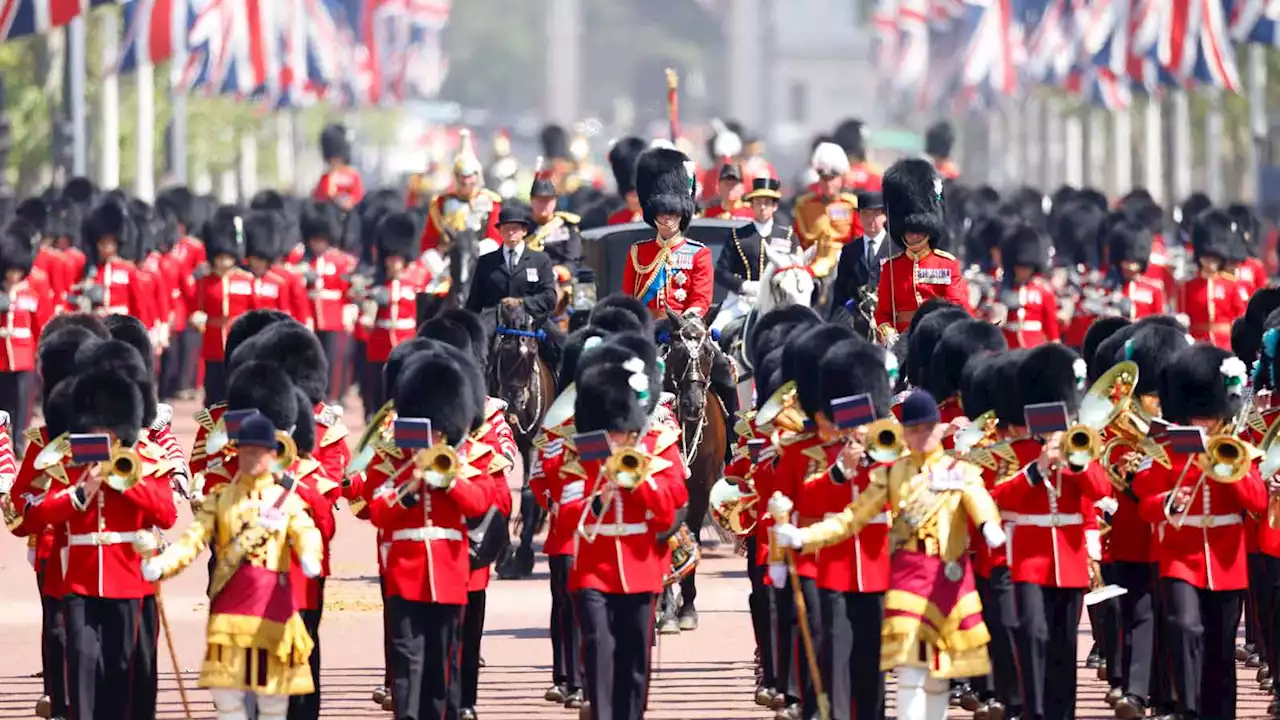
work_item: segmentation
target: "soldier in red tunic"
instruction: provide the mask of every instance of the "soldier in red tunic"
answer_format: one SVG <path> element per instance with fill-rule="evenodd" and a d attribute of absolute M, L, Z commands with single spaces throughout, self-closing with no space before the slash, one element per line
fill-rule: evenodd
<path fill-rule="evenodd" d="M 608 217 L 607 225 L 611 225 L 641 222 L 645 219 L 635 187 L 635 172 L 637 160 L 647 147 L 645 141 L 636 137 L 624 137 L 615 143 L 609 150 L 608 157 L 617 188 L 617 193 L 625 204 Z"/>
<path fill-rule="evenodd" d="M 749 219 L 753 215 L 751 206 L 742 200 L 745 189 L 741 166 L 735 163 L 726 163 L 721 165 L 718 173 L 717 186 L 718 190 L 716 202 L 703 211 L 703 217 L 711 219 Z"/>
<path fill-rule="evenodd" d="M 317 200 L 331 202 L 343 212 L 349 212 L 363 199 L 365 192 L 362 178 L 358 170 L 351 166 L 351 150 L 346 128 L 338 123 L 324 127 L 321 136 L 321 145 L 322 153 L 327 169 L 317 184 L 311 196 Z"/>
<path fill-rule="evenodd" d="M 1166 297 L 1158 282 L 1151 279 L 1144 274 L 1147 269 L 1151 252 L 1152 236 L 1146 228 L 1132 221 L 1120 220 L 1108 228 L 1104 241 L 1112 269 L 1109 278 L 1113 293 L 1109 300 L 1111 311 L 1133 320 L 1164 313 L 1166 306 Z"/>
<path fill-rule="evenodd" d="M 1244 315 L 1249 299 L 1249 292 L 1236 275 L 1225 271 L 1225 262 L 1233 254 L 1232 245 L 1238 242 L 1236 222 L 1226 213 L 1218 210 L 1209 210 L 1198 215 L 1192 226 L 1193 258 L 1198 267 L 1198 274 L 1180 284 L 1177 289 L 1176 306 L 1180 317 L 1195 340 L 1208 342 L 1225 350 L 1231 347 L 1232 322 Z"/>
<path fill-rule="evenodd" d="M 451 191 L 434 198 L 429 206 L 418 250 L 424 252 L 438 248 L 449 233 L 469 229 L 477 230 L 482 238 L 486 238 L 496 243 L 501 241 L 496 226 L 502 203 L 501 196 L 484 186 L 483 167 L 473 150 L 470 131 L 463 129 L 461 139 L 461 144 L 453 166 L 455 183 Z"/>
<path fill-rule="evenodd" d="M 339 231 L 336 215 L 330 206 L 316 202 L 303 205 L 300 221 L 301 233 L 306 249 L 302 274 L 314 320 L 314 329 L 325 349 L 330 372 L 327 402 L 336 404 L 345 394 L 350 338 L 349 327 L 357 310 L 350 298 L 351 278 L 357 263 L 354 257 L 335 246 Z"/>
<path fill-rule="evenodd" d="M 1161 528 L 1162 537 L 1157 546 L 1159 582 L 1164 616 L 1168 619 L 1168 647 L 1178 714 L 1185 717 L 1224 718 L 1237 715 L 1234 648 L 1243 595 L 1248 583 L 1243 513 L 1266 516 L 1267 489 L 1255 468 L 1250 468 L 1238 482 L 1225 483 L 1203 475 L 1216 470 L 1196 454 L 1169 449 L 1170 467 L 1146 460 L 1136 474 L 1131 488 L 1140 498 L 1140 516 Z M 1199 427 L 1208 438 L 1225 430 L 1239 413 L 1248 372 L 1243 362 L 1227 351 L 1203 343 L 1181 350 L 1166 366 L 1158 382 L 1163 419 L 1175 425 Z"/>
<path fill-rule="evenodd" d="M 708 156 L 711 160 L 710 165 L 697 176 L 700 190 L 697 200 L 700 205 L 705 206 L 717 205 L 723 198 L 719 184 L 724 166 L 738 163 L 743 150 L 743 142 L 740 134 L 741 126 L 733 121 L 726 126 L 716 126 L 719 128 L 709 140 L 706 148 Z M 739 173 L 739 183 L 743 180 Z"/>
<path fill-rule="evenodd" d="M 33 242 L 37 237 L 36 229 L 24 220 L 14 219 L 6 225 L 0 238 L 0 347 L 0 406 L 10 413 L 14 436 L 21 437 L 25 433 L 31 412 L 36 346 L 44 325 L 54 314 L 52 295 L 31 283 L 27 278 L 33 267 Z"/>
<path fill-rule="evenodd" d="M 1226 212 L 1236 221 L 1239 241 L 1235 246 L 1239 253 L 1232 253 L 1236 256 L 1229 259 L 1227 269 L 1233 271 L 1250 296 L 1270 284 L 1266 269 L 1260 257 L 1261 252 L 1260 241 L 1262 233 L 1262 224 L 1250 206 L 1242 203 L 1233 203 L 1227 207 Z"/>
<path fill-rule="evenodd" d="M 888 169 L 883 179 L 883 196 L 891 239 L 902 251 L 884 263 L 880 272 L 875 319 L 878 333 L 883 337 L 906 331 L 920 306 L 931 297 L 946 299 L 970 311 L 968 287 L 957 259 L 949 253 L 931 246 L 946 233 L 941 175 L 926 161 L 906 158 Z"/>
<path fill-rule="evenodd" d="M 1060 337 L 1056 291 L 1044 277 L 1049 265 L 1049 239 L 1038 230 L 1028 225 L 1011 228 L 1002 238 L 1000 252 L 1003 274 L 997 299 L 1003 318 L 999 318 L 1010 348 L 1032 348 L 1048 342 L 1057 342 Z"/>
<path fill-rule="evenodd" d="M 236 319 L 253 308 L 254 275 L 239 266 L 244 257 L 244 243 L 243 220 L 236 209 L 228 206 L 219 209 L 206 225 L 204 235 L 209 266 L 197 266 L 192 306 L 191 325 L 203 335 L 200 356 L 204 364 L 204 405 L 208 407 L 222 401 L 225 394 L 225 367 L 227 335 Z"/>
<path fill-rule="evenodd" d="M 417 327 L 417 296 L 427 284 L 426 270 L 420 265 L 411 261 L 414 256 L 413 237 L 417 224 L 410 214 L 401 212 L 388 215 L 378 224 L 376 236 L 381 264 L 374 284 L 363 298 L 360 323 L 370 331 L 365 346 L 365 376 L 361 382 L 370 384 L 372 401 L 366 411 L 370 416 L 388 399 L 382 386 L 383 367 L 394 347 L 404 340 L 414 337 Z"/>
<path fill-rule="evenodd" d="M 150 327 L 155 315 L 154 299 L 146 294 L 137 278 L 138 271 L 133 261 L 139 254 L 140 239 L 123 200 L 115 197 L 108 197 L 91 212 L 84 225 L 84 244 L 94 252 L 93 266 L 86 268 L 86 275 L 69 298 L 69 309 L 90 310 L 101 317 L 110 314 L 128 314 L 138 318 Z"/>
<path fill-rule="evenodd" d="M 940 175 L 946 180 L 956 180 L 960 174 L 958 166 L 950 159 L 955 140 L 955 133 L 951 124 L 946 121 L 939 121 L 930 127 L 925 133 L 925 152 L 932 160 Z"/>
<path fill-rule="evenodd" d="M 835 141 L 847 154 L 850 170 L 845 175 L 843 186 L 846 192 L 856 193 L 864 191 L 880 191 L 882 186 L 882 171 L 868 160 L 866 144 L 867 130 L 864 123 L 857 119 L 849 119 L 844 121 L 837 127 L 833 136 Z"/>
<path fill-rule="evenodd" d="M 792 211 L 795 228 L 801 248 L 812 253 L 813 258 L 810 263 L 816 277 L 825 279 L 836 266 L 843 246 L 863 233 L 856 195 L 845 191 L 845 177 L 850 173 L 849 158 L 840 146 L 830 142 L 822 142 L 814 147 L 810 162 L 811 168 L 818 175 L 812 190 L 796 198 Z"/>

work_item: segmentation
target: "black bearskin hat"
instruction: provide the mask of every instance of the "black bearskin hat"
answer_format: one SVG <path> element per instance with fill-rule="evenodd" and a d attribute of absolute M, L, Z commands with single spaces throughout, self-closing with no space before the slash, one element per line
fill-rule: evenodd
<path fill-rule="evenodd" d="M 856 338 L 856 334 L 845 325 L 831 324 L 818 324 L 788 339 L 784 347 L 782 370 L 784 381 L 795 381 L 798 401 L 802 409 L 809 415 L 821 408 L 822 399 L 818 366 L 826 350 L 837 342 Z"/>
<path fill-rule="evenodd" d="M 569 135 L 563 127 L 553 124 L 548 124 L 542 128 L 539 134 L 539 138 L 543 156 L 549 159 L 566 159 L 570 157 L 569 150 Z"/>
<path fill-rule="evenodd" d="M 467 350 L 458 348 L 444 343 L 436 342 L 435 350 L 441 352 L 454 360 L 467 376 L 468 380 L 467 386 L 472 395 L 471 399 L 476 409 L 470 425 L 471 430 L 478 429 L 486 419 L 485 415 L 487 396 L 487 384 L 485 374 L 485 363 Z"/>
<path fill-rule="evenodd" d="M 76 414 L 73 393 L 76 378 L 72 376 L 52 387 L 45 387 L 42 409 L 46 430 L 49 438 L 55 438 L 70 431 L 72 419 Z"/>
<path fill-rule="evenodd" d="M 1238 240 L 1238 227 L 1234 219 L 1223 210 L 1209 209 L 1199 214 L 1194 220 L 1191 227 L 1191 239 L 1194 257 L 1198 259 L 1204 257 L 1215 257 L 1224 262 L 1232 258 L 1235 254 L 1232 247 Z"/>
<path fill-rule="evenodd" d="M 81 207 L 88 208 L 96 201 L 98 193 L 96 185 L 90 179 L 80 176 L 68 179 L 61 192 L 61 197 L 68 200 Z"/>
<path fill-rule="evenodd" d="M 1118 316 L 1109 316 L 1096 319 L 1087 330 L 1080 349 L 1081 355 L 1089 366 L 1091 382 L 1114 363 L 1108 363 L 1106 367 L 1100 367 L 1101 363 L 1107 361 L 1101 358 L 1095 367 L 1095 359 L 1102 344 L 1118 331 L 1130 325 L 1130 321 L 1126 318 Z"/>
<path fill-rule="evenodd" d="M 450 446 L 455 446 L 465 438 L 472 428 L 475 418 L 484 410 L 475 407 L 475 393 L 471 386 L 471 373 L 461 365 L 456 356 L 445 352 L 443 345 L 414 354 L 403 366 L 398 377 L 395 404 L 399 416 L 405 418 L 424 418 L 430 420 L 434 431 L 442 433 Z"/>
<path fill-rule="evenodd" d="M 129 315 L 113 314 L 107 316 L 103 321 L 109 332 L 111 339 L 118 340 L 130 345 L 139 353 L 148 375 L 154 376 L 154 351 L 148 331 L 139 319 Z"/>
<path fill-rule="evenodd" d="M 996 400 L 1004 389 L 1000 385 L 1002 366 L 1009 361 L 1009 354 L 975 359 L 963 367 L 959 394 L 963 411 L 966 417 L 975 419 L 987 411 L 996 411 Z"/>
<path fill-rule="evenodd" d="M 677 150 L 664 148 L 653 148 L 640 155 L 637 162 L 635 183 L 645 222 L 652 227 L 656 227 L 656 216 L 665 213 L 673 213 L 681 216 L 681 230 L 687 229 L 696 211 L 694 178 L 690 176 L 689 159 L 685 154 Z"/>
<path fill-rule="evenodd" d="M 265 328 L 242 343 L 228 362 L 228 370 L 232 371 L 241 363 L 251 361 L 273 362 L 280 365 L 296 386 L 305 392 L 313 405 L 322 402 L 328 387 L 329 373 L 328 361 L 318 337 L 304 326 L 296 322 L 278 322 Z"/>
<path fill-rule="evenodd" d="M 82 368 L 109 371 L 131 379 L 138 387 L 143 402 L 142 415 L 143 425 L 149 426 L 155 419 L 157 408 L 154 373 L 140 352 L 131 344 L 122 340 L 113 339 L 83 344 L 79 349 L 76 356 L 76 363 Z"/>
<path fill-rule="evenodd" d="M 162 191 L 156 198 L 156 207 L 159 212 L 166 215 L 179 224 L 188 232 L 195 231 L 195 198 L 191 191 L 185 186 L 175 186 Z"/>
<path fill-rule="evenodd" d="M 822 356 L 818 369 L 821 402 L 815 410 L 824 414 L 829 420 L 833 420 L 832 401 L 846 397 L 869 393 L 875 408 L 877 417 L 881 418 L 889 416 L 892 390 L 891 380 L 886 368 L 885 350 L 863 340 L 857 339 L 841 341 L 829 347 Z"/>
<path fill-rule="evenodd" d="M 385 258 L 392 256 L 398 256 L 408 261 L 416 256 L 419 237 L 418 224 L 413 214 L 406 212 L 395 212 L 384 216 L 378 224 L 376 234 L 380 257 Z"/>
<path fill-rule="evenodd" d="M 336 207 L 331 203 L 312 200 L 305 203 L 302 207 L 299 222 L 301 236 L 304 241 L 319 238 L 325 239 L 331 242 L 335 242 L 341 239 L 339 224 Z"/>
<path fill-rule="evenodd" d="M 106 199 L 92 210 L 84 222 L 83 237 L 87 251 L 93 256 L 96 252 L 96 245 L 103 238 L 114 237 L 117 243 L 117 253 L 120 258 L 133 259 L 138 255 L 138 244 L 137 229 L 131 219 L 126 205 L 113 199 Z"/>
<path fill-rule="evenodd" d="M 638 332 L 652 338 L 654 332 L 652 316 L 646 306 L 638 299 L 622 293 L 615 293 L 602 298 L 591 308 L 588 324 L 599 325 L 596 320 L 597 314 L 607 310 L 621 310 L 635 317 L 640 326 Z"/>
<path fill-rule="evenodd" d="M 1228 379 L 1221 371 L 1224 361 L 1236 357 L 1229 352 L 1208 344 L 1199 343 L 1183 349 L 1167 361 L 1163 372 L 1158 379 L 1158 389 L 1163 419 L 1175 424 L 1187 425 L 1194 419 L 1216 418 L 1225 421 L 1238 415 L 1242 402 L 1242 397 L 1229 391 Z"/>
<path fill-rule="evenodd" d="M 474 354 L 472 346 L 472 339 L 466 328 L 454 321 L 440 317 L 434 317 L 423 323 L 417 330 L 417 338 L 429 340 L 459 349 L 469 354 Z"/>
<path fill-rule="evenodd" d="M 821 319 L 812 309 L 799 305 L 791 305 L 772 310 L 758 317 L 745 339 L 745 346 L 749 360 L 754 368 L 756 364 L 775 349 L 781 347 L 787 339 L 793 337 L 795 333 L 820 323 Z"/>
<path fill-rule="evenodd" d="M 454 308 L 443 312 L 437 317 L 457 324 L 465 329 L 470 337 L 470 344 L 473 355 L 481 362 L 482 366 L 487 362 L 490 333 L 479 316 L 475 312 L 462 308 Z"/>
<path fill-rule="evenodd" d="M 608 153 L 608 158 L 617 188 L 618 195 L 623 196 L 635 189 L 635 177 L 638 158 L 647 149 L 647 143 L 640 138 L 628 136 L 617 141 L 610 149 Z"/>
<path fill-rule="evenodd" d="M 759 364 L 755 365 L 753 371 L 756 390 L 756 409 L 761 408 L 783 383 L 782 374 L 783 348 L 778 347 L 760 359 Z"/>
<path fill-rule="evenodd" d="M 935 242 L 941 240 L 946 232 L 945 215 L 942 180 L 935 167 L 927 160 L 909 158 L 897 162 L 886 171 L 882 180 L 882 191 L 890 237 L 899 247 L 905 247 L 905 233 L 925 233 Z"/>
<path fill-rule="evenodd" d="M 557 394 L 561 393 L 574 381 L 579 361 L 586 350 L 586 345 L 595 338 L 602 342 L 614 332 L 595 326 L 587 325 L 569 334 L 562 352 L 557 385 Z"/>
<path fill-rule="evenodd" d="M 939 158 L 950 158 L 955 139 L 955 133 L 951 124 L 946 121 L 940 121 L 927 128 L 925 135 L 925 152 L 929 155 Z"/>
<path fill-rule="evenodd" d="M 286 212 L 287 206 L 285 197 L 277 191 L 269 189 L 258 191 L 250 200 L 250 210 L 265 210 L 280 213 Z"/>
<path fill-rule="evenodd" d="M 440 342 L 435 339 L 420 337 L 415 337 L 401 342 L 392 349 L 383 367 L 383 377 L 385 396 L 390 399 L 395 397 L 398 386 L 399 377 L 405 364 L 417 353 L 440 348 Z"/>
<path fill-rule="evenodd" d="M 136 444 L 146 423 L 144 416 L 144 401 L 135 382 L 125 374 L 109 369 L 94 369 L 75 378 L 71 393 L 71 404 L 75 411 L 71 418 L 70 428 L 71 432 L 84 433 L 104 429 L 114 433 L 121 444 L 129 448 Z"/>
<path fill-rule="evenodd" d="M 1254 363 L 1258 358 L 1261 348 L 1262 335 L 1266 328 L 1265 321 L 1276 308 L 1280 308 L 1280 288 L 1267 287 L 1256 291 L 1249 300 L 1245 314 L 1233 322 L 1231 346 L 1234 353 L 1248 364 Z"/>
<path fill-rule="evenodd" d="M 296 322 L 291 315 L 275 309 L 255 309 L 246 312 L 234 320 L 228 330 L 224 346 L 224 356 L 229 363 L 240 345 L 269 326 L 285 321 Z M 234 369 L 228 367 L 228 372 Z"/>
<path fill-rule="evenodd" d="M 944 331 L 952 324 L 971 318 L 967 311 L 957 306 L 945 306 L 935 311 L 931 312 L 912 329 L 907 336 L 907 357 L 904 369 L 908 383 L 915 387 L 928 389 L 931 383 L 932 369 L 935 348 Z M 934 395 L 936 399 L 941 400 L 946 396 Z"/>
<path fill-rule="evenodd" d="M 111 335 L 102 319 L 92 314 L 83 312 L 70 312 L 56 315 L 43 325 L 40 336 L 39 344 L 43 344 L 47 338 L 66 328 L 75 327 L 89 331 L 92 335 L 99 339 L 110 339 Z"/>
<path fill-rule="evenodd" d="M 1061 344 L 1045 344 L 1030 350 L 1020 361 L 1016 373 L 1018 393 L 1024 406 L 1043 403 L 1064 402 L 1070 414 L 1074 417 L 1086 387 L 1088 369 L 1083 359 L 1073 350 Z"/>
<path fill-rule="evenodd" d="M 37 228 L 25 220 L 18 218 L 14 218 L 4 225 L 3 233 L 0 237 L 0 275 L 11 269 L 20 270 L 25 274 L 29 273 L 34 262 L 39 235 Z"/>
<path fill-rule="evenodd" d="M 307 403 L 300 409 L 298 403 L 303 400 L 295 392 L 295 388 L 284 370 L 274 363 L 252 361 L 241 364 L 227 380 L 226 402 L 227 410 L 232 411 L 256 409 L 273 422 L 277 429 L 286 431 L 296 425 L 298 417 L 304 413 L 311 415 L 313 407 Z"/>
<path fill-rule="evenodd" d="M 964 319 L 946 326 L 934 347 L 929 381 L 923 385 L 937 400 L 943 400 L 960 392 L 963 382 L 964 369 L 971 360 L 1003 353 L 1008 350 L 1007 342 L 1001 329 L 987 322 L 973 319 Z"/>
<path fill-rule="evenodd" d="M 1042 274 L 1047 270 L 1049 262 L 1049 242 L 1044 233 L 1029 225 L 1020 225 L 1011 229 L 1001 240 L 1001 258 L 1006 278 L 1012 278 L 1012 269 L 1019 266 L 1032 268 L 1035 273 Z"/>
<path fill-rule="evenodd" d="M 351 149 L 347 136 L 346 128 L 340 124 L 330 124 L 323 129 L 320 138 L 322 156 L 326 162 L 337 159 L 345 163 L 350 163 Z"/>
<path fill-rule="evenodd" d="M 1212 202 L 1208 195 L 1202 192 L 1197 191 L 1190 194 L 1179 206 L 1180 219 L 1179 224 L 1184 228 L 1190 228 L 1198 216 L 1202 213 L 1212 208 Z"/>
<path fill-rule="evenodd" d="M 1232 203 L 1226 208 L 1226 212 L 1236 221 L 1240 235 L 1244 242 L 1246 249 L 1250 254 L 1254 254 L 1261 239 L 1262 226 L 1258 216 L 1249 204 L 1241 203 Z"/>
<path fill-rule="evenodd" d="M 996 358 L 996 376 L 994 380 L 999 391 L 991 400 L 991 406 L 1002 426 L 1025 426 L 1024 402 L 1019 391 L 1018 371 L 1023 360 L 1031 351 L 1027 349 L 1016 349 Z"/>
<path fill-rule="evenodd" d="M 1091 268 L 1097 268 L 1100 262 L 1098 242 L 1099 229 L 1106 216 L 1106 212 L 1086 200 L 1078 198 L 1065 203 L 1060 212 L 1056 203 L 1054 209 L 1054 234 L 1055 262 L 1060 266 L 1069 267 L 1081 264 Z"/>
<path fill-rule="evenodd" d="M 237 262 L 245 258 L 245 242 L 243 220 L 239 209 L 230 205 L 223 205 L 218 208 L 206 222 L 201 234 L 206 247 L 206 256 L 211 263 L 218 255 L 228 255 L 236 258 Z"/>
<path fill-rule="evenodd" d="M 269 210 L 251 210 L 243 217 L 243 235 L 245 242 L 245 256 L 261 258 L 273 263 L 279 260 L 285 251 L 279 213 Z"/>
<path fill-rule="evenodd" d="M 58 330 L 42 335 L 38 349 L 38 368 L 41 379 L 44 396 L 41 402 L 47 404 L 51 390 L 62 381 L 73 376 L 81 366 L 75 361 L 81 347 L 99 342 L 104 339 L 87 328 L 76 325 L 67 325 Z"/>
<path fill-rule="evenodd" d="M 592 327 L 596 327 L 612 333 L 627 332 L 631 333 L 644 334 L 644 328 L 636 317 L 622 308 L 614 307 L 594 308 L 590 313 L 589 323 Z"/>
<path fill-rule="evenodd" d="M 313 411 L 313 406 L 308 403 L 308 399 L 303 391 L 293 386 L 292 390 L 297 408 L 296 420 L 292 425 L 291 436 L 299 453 L 309 456 L 313 454 L 317 445 L 317 430 L 316 417 Z"/>
<path fill-rule="evenodd" d="M 579 361 L 576 373 L 575 426 L 578 432 L 589 432 L 601 430 L 623 432 L 639 432 L 647 426 L 649 416 L 656 407 L 662 388 L 657 368 L 657 351 L 652 341 L 642 336 L 632 334 L 613 336 L 600 345 L 584 352 Z"/>
<path fill-rule="evenodd" d="M 866 158 L 866 137 L 867 131 L 864 121 L 857 119 L 846 119 L 839 124 L 834 133 L 835 142 L 843 149 L 849 157 L 861 160 Z"/>
<path fill-rule="evenodd" d="M 1143 272 L 1146 270 L 1152 250 L 1152 238 L 1150 233 L 1146 228 L 1127 220 L 1123 220 L 1110 226 L 1106 236 L 1106 247 L 1108 248 L 1110 261 L 1113 266 L 1126 262 L 1135 262 L 1139 264 Z"/>
<path fill-rule="evenodd" d="M 42 234 L 46 234 L 51 214 L 51 209 L 44 199 L 39 197 L 31 197 L 20 201 L 12 213 L 16 218 L 26 221 L 36 228 Z"/>
<path fill-rule="evenodd" d="M 1138 383 L 1135 388 L 1135 394 L 1139 396 L 1158 393 L 1158 379 L 1171 358 L 1190 345 L 1190 336 L 1183 330 L 1160 325 L 1135 326 L 1134 332 L 1123 343 L 1121 355 L 1116 361 L 1127 360 L 1135 362 L 1139 369 Z"/>

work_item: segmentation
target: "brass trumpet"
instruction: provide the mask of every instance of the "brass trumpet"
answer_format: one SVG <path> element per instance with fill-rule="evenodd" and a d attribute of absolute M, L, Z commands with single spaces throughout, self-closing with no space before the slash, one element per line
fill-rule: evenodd
<path fill-rule="evenodd" d="M 867 426 L 866 435 L 867 455 L 877 462 L 884 463 L 892 462 L 900 458 L 906 451 L 906 446 L 901 427 L 893 418 L 885 418 L 874 422 Z"/>
<path fill-rule="evenodd" d="M 415 478 L 433 488 L 443 490 L 449 489 L 453 484 L 460 462 L 459 457 L 453 449 L 445 444 L 439 444 L 416 452 L 413 459 L 415 470 Z"/>
<path fill-rule="evenodd" d="M 1277 441 L 1280 436 L 1280 421 L 1275 421 L 1268 429 L 1259 446 L 1259 450 L 1262 454 L 1262 458 L 1259 464 L 1260 473 L 1264 481 L 1268 481 L 1280 471 L 1280 445 Z M 1269 499 L 1267 515 L 1268 526 L 1272 529 L 1280 529 L 1280 495 L 1271 494 Z"/>
<path fill-rule="evenodd" d="M 142 464 L 140 456 L 134 450 L 117 445 L 112 451 L 110 459 L 104 463 L 104 485 L 122 493 L 134 487 L 142 480 Z"/>
<path fill-rule="evenodd" d="M 1103 445 L 1099 431 L 1084 424 L 1077 424 L 1069 427 L 1063 438 L 1063 447 L 1068 463 L 1076 467 L 1084 467 L 1101 455 Z"/>
<path fill-rule="evenodd" d="M 650 462 L 649 456 L 643 452 L 632 447 L 626 447 L 615 450 L 606 462 L 603 471 L 606 478 L 620 489 L 631 490 L 638 486 L 648 475 Z"/>
<path fill-rule="evenodd" d="M 1259 457 L 1259 450 L 1231 435 L 1219 434 L 1209 438 L 1205 446 L 1207 450 L 1196 458 L 1201 471 L 1200 476 L 1190 493 L 1191 499 L 1176 517 L 1169 520 L 1175 528 L 1181 528 L 1190 514 L 1195 499 L 1203 489 L 1206 478 L 1224 484 L 1234 484 L 1243 479 L 1248 473 L 1254 460 Z M 1185 475 L 1185 469 L 1171 494 L 1175 496 L 1182 486 Z"/>
<path fill-rule="evenodd" d="M 272 471 L 276 474 L 282 474 L 288 471 L 297 459 L 298 453 L 296 443 L 292 437 L 287 433 L 283 431 L 277 431 L 276 435 L 277 445 L 277 458 L 272 465 Z"/>

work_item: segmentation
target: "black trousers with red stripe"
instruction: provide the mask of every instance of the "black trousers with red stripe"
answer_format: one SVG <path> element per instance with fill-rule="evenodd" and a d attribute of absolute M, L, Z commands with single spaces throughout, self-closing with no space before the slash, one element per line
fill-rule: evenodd
<path fill-rule="evenodd" d="M 550 571 L 551 601 L 550 631 L 552 644 L 553 674 L 553 685 L 564 686 L 571 690 L 578 690 L 583 688 L 583 675 L 581 663 L 581 631 L 575 616 L 574 598 L 569 589 L 569 578 L 573 560 L 573 555 L 552 555 L 547 558 Z"/>
<path fill-rule="evenodd" d="M 777 687 L 774 659 L 772 631 L 773 591 L 763 583 L 767 574 L 767 564 L 756 563 L 757 539 L 753 536 L 748 536 L 743 544 L 747 560 L 747 572 L 751 585 L 751 592 L 749 598 L 749 606 L 753 629 L 761 666 L 761 687 L 773 689 Z"/>
<path fill-rule="evenodd" d="M 1162 612 L 1168 640 L 1168 651 L 1178 712 L 1202 720 L 1224 720 L 1235 717 L 1237 689 L 1234 654 L 1236 632 L 1239 627 L 1244 591 L 1213 591 L 1196 587 L 1181 580 L 1165 577 L 1160 580 L 1163 593 Z"/>
<path fill-rule="evenodd" d="M 1009 567 L 992 567 L 989 578 L 975 573 L 976 587 L 982 603 L 982 617 L 991 635 L 989 649 L 992 671 L 989 676 L 973 679 L 972 685 L 984 701 L 993 699 L 1005 705 L 1008 713 L 1012 715 L 1022 707 L 1022 696 L 1015 648 L 1018 623 L 1017 608 Z"/>
<path fill-rule="evenodd" d="M 50 698 L 53 717 L 66 717 L 68 712 L 65 664 L 66 660 L 66 635 L 63 617 L 61 599 L 42 594 L 42 665 L 43 693 Z"/>
<path fill-rule="evenodd" d="M 581 623 L 584 649 L 585 688 L 594 720 L 641 720 L 644 716 L 648 690 L 650 652 L 654 618 L 655 593 L 612 594 L 584 588 L 577 596 L 578 617 Z"/>
<path fill-rule="evenodd" d="M 780 692 L 786 695 L 789 702 L 799 702 L 805 718 L 818 717 L 818 705 L 808 661 L 807 652 L 798 623 L 799 614 L 790 580 L 782 589 L 774 588 L 774 597 L 776 610 L 774 631 L 775 667 Z M 809 631 L 813 644 L 813 651 L 818 658 L 822 657 L 824 636 L 821 618 L 819 595 L 814 579 L 801 577 L 800 587 L 805 607 Z"/>
<path fill-rule="evenodd" d="M 154 597 L 139 599 L 111 599 L 73 595 L 64 598 L 67 639 L 68 720 L 151 720 L 156 716 L 158 618 Z"/>
<path fill-rule="evenodd" d="M 880 669 L 881 628 L 884 612 L 884 593 L 847 593 L 831 590 L 819 589 L 821 625 L 825 630 L 821 644 L 823 650 L 819 662 L 830 702 L 832 720 L 882 720 L 885 716 L 885 675 Z"/>
<path fill-rule="evenodd" d="M 456 691 L 460 686 L 451 680 L 458 671 L 457 662 L 464 606 L 417 602 L 390 595 L 386 600 L 391 639 L 390 650 L 392 683 L 391 690 L 395 704 L 397 720 L 436 720 L 457 714 L 460 700 Z"/>
<path fill-rule="evenodd" d="M 1014 582 L 1014 594 L 1018 612 L 1017 649 L 1024 704 L 1023 718 L 1038 720 L 1068 720 L 1075 717 L 1077 680 L 1076 673 L 1076 647 L 1084 590 L 1077 588 L 1064 588 L 1020 582 Z"/>

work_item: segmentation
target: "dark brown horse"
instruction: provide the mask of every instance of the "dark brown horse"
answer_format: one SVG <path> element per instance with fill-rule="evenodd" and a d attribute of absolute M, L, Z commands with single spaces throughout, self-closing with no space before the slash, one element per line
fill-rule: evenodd
<path fill-rule="evenodd" d="M 488 378 L 489 395 L 507 402 L 507 419 L 527 468 L 529 464 L 532 442 L 541 426 L 544 415 L 556 397 L 556 378 L 540 354 L 541 334 L 535 329 L 533 320 L 520 305 L 512 306 L 500 305 L 497 309 L 497 327 L 489 355 Z M 504 578 L 517 578 L 531 574 L 534 562 L 533 539 L 542 521 L 540 509 L 527 488 L 527 476 L 522 491 L 520 517 L 511 533 L 520 538 L 520 545 L 499 562 L 499 575 Z"/>
<path fill-rule="evenodd" d="M 694 539 L 698 538 L 709 510 L 710 491 L 722 474 L 728 436 L 723 406 L 710 387 L 712 364 L 717 349 L 707 328 L 698 320 L 685 319 L 668 312 L 669 340 L 665 348 L 664 391 L 674 394 L 676 418 L 682 430 L 681 451 L 690 472 L 686 482 L 689 500 L 685 521 Z M 669 633 L 698 628 L 698 615 L 694 604 L 696 596 L 695 571 L 680 583 L 681 596 L 677 612 L 670 596 L 664 598 L 664 612 L 660 622 L 660 632 Z"/>

